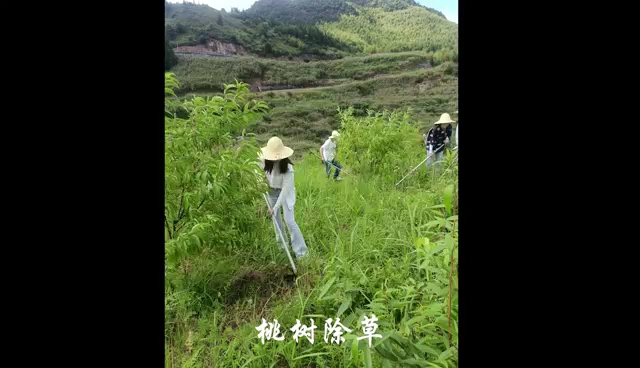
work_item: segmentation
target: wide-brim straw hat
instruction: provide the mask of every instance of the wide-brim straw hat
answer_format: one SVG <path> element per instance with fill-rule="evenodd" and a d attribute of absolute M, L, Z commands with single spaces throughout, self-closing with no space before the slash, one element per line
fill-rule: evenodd
<path fill-rule="evenodd" d="M 335 138 L 340 136 L 340 133 L 338 131 L 334 130 L 331 135 L 330 138 Z"/>
<path fill-rule="evenodd" d="M 448 113 L 443 113 L 440 118 L 434 125 L 443 124 L 451 124 L 456 122 L 454 121 L 453 121 Z"/>
<path fill-rule="evenodd" d="M 278 160 L 284 159 L 289 157 L 293 154 L 294 150 L 289 147 L 285 146 L 280 138 L 274 136 L 268 140 L 266 147 L 261 148 L 262 156 L 264 159 L 273 161 Z"/>

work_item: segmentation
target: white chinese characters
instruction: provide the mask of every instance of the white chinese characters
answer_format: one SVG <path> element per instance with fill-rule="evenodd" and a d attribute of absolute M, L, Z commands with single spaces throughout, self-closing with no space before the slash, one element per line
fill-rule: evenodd
<path fill-rule="evenodd" d="M 324 338 L 325 343 L 328 343 L 328 338 L 327 340 L 328 335 L 332 334 L 331 343 L 339 344 L 345 341 L 344 337 L 342 337 L 343 334 L 341 330 L 344 329 L 347 333 L 352 331 L 340 323 L 340 319 L 336 317 L 336 320 L 333 326 L 331 325 L 332 319 L 330 318 L 325 321 L 325 325 Z"/>
<path fill-rule="evenodd" d="M 345 326 L 340 322 L 340 318 L 336 318 L 335 321 L 331 317 L 325 320 L 324 335 L 324 342 L 338 345 L 345 342 L 344 334 L 352 332 L 352 330 Z M 255 329 L 260 332 L 257 337 L 264 343 L 269 340 L 284 341 L 284 335 L 280 331 L 281 326 L 276 319 L 269 323 L 262 317 L 262 324 Z M 313 319 L 310 319 L 310 326 L 303 325 L 299 319 L 296 319 L 296 324 L 289 330 L 293 332 L 293 338 L 298 344 L 301 337 L 306 337 L 309 342 L 313 345 L 315 332 L 317 328 Z M 376 334 L 378 326 L 375 322 L 379 320 L 373 313 L 369 319 L 366 315 L 361 323 L 364 336 L 357 337 L 357 340 L 368 339 L 370 348 L 371 346 L 372 338 L 382 338 L 382 334 Z"/>
<path fill-rule="evenodd" d="M 357 340 L 360 340 L 368 338 L 369 340 L 369 347 L 371 347 L 371 340 L 373 337 L 382 338 L 382 335 L 374 333 L 377 331 L 378 325 L 374 322 L 378 321 L 377 317 L 373 313 L 371 319 L 364 315 L 364 319 L 361 324 L 363 325 L 362 329 L 365 334 L 365 336 L 358 337 Z"/>
<path fill-rule="evenodd" d="M 264 344 L 265 337 L 268 340 L 274 339 L 273 340 L 281 341 L 284 340 L 284 335 L 278 336 L 280 333 L 280 325 L 276 319 L 272 324 L 271 322 L 267 323 L 263 317 L 262 319 L 262 324 L 255 329 L 261 332 L 258 334 L 258 338 L 262 338 L 262 344 Z"/>
<path fill-rule="evenodd" d="M 310 319 L 312 325 L 309 327 L 305 325 L 301 325 L 300 320 L 296 319 L 296 324 L 290 330 L 294 333 L 293 336 L 297 344 L 299 338 L 305 336 L 312 345 L 314 342 L 314 330 L 318 327 L 314 323 L 313 319 Z"/>

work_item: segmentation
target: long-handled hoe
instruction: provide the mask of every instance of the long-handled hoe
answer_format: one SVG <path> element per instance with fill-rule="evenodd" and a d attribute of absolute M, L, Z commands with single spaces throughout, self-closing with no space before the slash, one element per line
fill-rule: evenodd
<path fill-rule="evenodd" d="M 328 162 L 329 164 L 335 168 L 335 169 L 340 170 L 340 172 L 348 175 L 352 175 L 349 172 L 344 170 L 344 168 L 338 168 L 337 166 L 330 162 Z M 322 160 L 317 154 L 313 153 L 312 153 L 314 156 L 320 158 Z"/>
<path fill-rule="evenodd" d="M 275 216 L 280 214 L 273 213 L 271 206 L 266 194 L 263 195 L 271 214 L 272 213 L 271 217 L 274 225 L 280 236 L 279 237 L 282 245 L 285 250 L 293 270 L 294 275 L 297 275 L 297 270 L 294 263 L 289 251 L 289 247 L 286 241 L 282 230 L 278 224 L 276 220 Z"/>
<path fill-rule="evenodd" d="M 412 169 L 411 169 L 409 173 L 404 176 L 400 181 L 395 184 L 396 187 L 403 181 L 419 167 L 427 161 L 430 157 L 434 155 L 437 150 L 441 148 L 444 144 L 440 146 L 435 150 L 428 155 L 425 159 Z"/>

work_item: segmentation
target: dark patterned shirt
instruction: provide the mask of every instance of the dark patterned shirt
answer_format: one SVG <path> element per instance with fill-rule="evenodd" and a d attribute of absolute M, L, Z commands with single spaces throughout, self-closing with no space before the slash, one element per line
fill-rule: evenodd
<path fill-rule="evenodd" d="M 441 125 L 437 125 L 428 132 L 425 143 L 428 151 L 430 144 L 436 154 L 445 150 L 444 143 L 446 138 L 450 138 L 452 134 L 452 126 L 453 125 L 449 124 L 446 129 L 442 129 Z"/>

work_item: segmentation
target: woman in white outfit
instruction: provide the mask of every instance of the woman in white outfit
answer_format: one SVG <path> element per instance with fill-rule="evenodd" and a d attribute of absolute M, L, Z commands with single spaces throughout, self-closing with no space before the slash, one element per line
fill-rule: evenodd
<path fill-rule="evenodd" d="M 283 225 L 280 209 L 282 207 L 284 214 L 284 219 L 291 237 L 291 244 L 294 252 L 297 258 L 303 257 L 307 253 L 308 249 L 302 234 L 294 218 L 294 207 L 296 200 L 296 195 L 294 183 L 294 175 L 293 164 L 289 158 L 294 152 L 291 148 L 284 146 L 280 138 L 276 137 L 272 137 L 268 142 L 266 147 L 261 148 L 262 152 L 260 159 L 262 168 L 265 172 L 270 188 L 268 197 L 272 208 L 271 216 L 277 212 L 276 221 L 283 234 L 285 234 L 285 229 Z M 276 237 L 279 241 L 279 235 L 276 228 Z"/>

